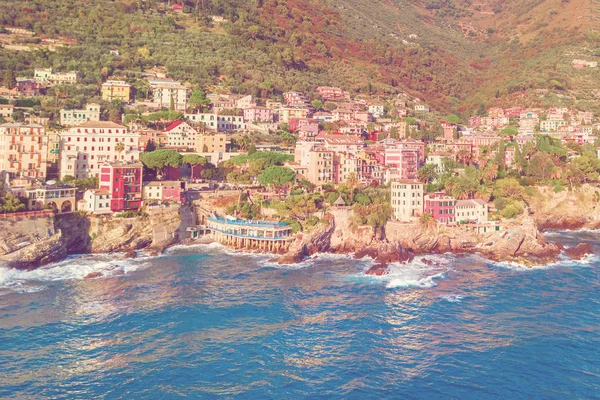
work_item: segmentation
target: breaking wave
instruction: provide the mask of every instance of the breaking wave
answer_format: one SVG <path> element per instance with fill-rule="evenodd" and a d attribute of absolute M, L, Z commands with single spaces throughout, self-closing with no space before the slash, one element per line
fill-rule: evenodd
<path fill-rule="evenodd" d="M 79 255 L 69 256 L 65 260 L 29 271 L 0 267 L 0 292 L 4 289 L 10 292 L 29 293 L 43 290 L 47 287 L 43 284 L 55 281 L 92 279 L 101 278 L 107 278 L 125 275 L 148 266 L 150 257 L 140 254 L 134 259 L 122 259 L 125 253 L 111 253 L 113 254 L 89 255 Z"/>

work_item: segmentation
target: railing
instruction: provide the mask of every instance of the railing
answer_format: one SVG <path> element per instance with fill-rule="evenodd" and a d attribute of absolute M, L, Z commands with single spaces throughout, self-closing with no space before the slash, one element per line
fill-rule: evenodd
<path fill-rule="evenodd" d="M 263 221 L 241 220 L 230 220 L 225 218 L 219 217 L 209 217 L 208 220 L 212 222 L 229 225 L 242 226 L 262 228 L 277 228 L 286 227 L 289 225 L 284 222 L 269 222 Z"/>
<path fill-rule="evenodd" d="M 208 229 L 230 236 L 241 238 L 253 239 L 260 240 L 267 240 L 271 241 L 280 240 L 285 240 L 292 239 L 291 235 L 281 236 L 265 236 L 247 235 L 239 233 L 232 232 L 221 229 L 216 228 L 213 226 L 208 225 Z"/>
<path fill-rule="evenodd" d="M 8 213 L 4 213 L 0 214 L 0 219 L 13 218 L 27 217 L 36 216 L 46 215 L 50 214 L 54 214 L 54 210 L 44 210 L 40 211 L 32 211 L 24 212 Z"/>

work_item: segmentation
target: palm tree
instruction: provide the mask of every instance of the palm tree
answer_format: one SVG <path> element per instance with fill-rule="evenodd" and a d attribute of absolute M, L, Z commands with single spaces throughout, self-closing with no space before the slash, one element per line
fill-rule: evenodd
<path fill-rule="evenodd" d="M 354 172 L 350 173 L 346 181 L 346 185 L 347 185 L 350 191 L 349 195 L 350 197 L 350 205 L 354 204 L 353 203 L 354 193 L 355 189 L 358 184 L 358 180 L 356 175 Z"/>
<path fill-rule="evenodd" d="M 481 199 L 487 202 L 491 199 L 491 196 L 492 192 L 490 188 L 484 185 L 480 185 L 477 189 L 474 196 L 476 198 Z"/>
<path fill-rule="evenodd" d="M 494 164 L 490 166 L 484 171 L 485 180 L 491 181 L 495 180 L 498 176 L 498 165 L 496 164 Z"/>
<path fill-rule="evenodd" d="M 115 147 L 115 149 L 119 154 L 119 155 L 125 150 L 125 146 L 124 142 L 118 142 Z"/>

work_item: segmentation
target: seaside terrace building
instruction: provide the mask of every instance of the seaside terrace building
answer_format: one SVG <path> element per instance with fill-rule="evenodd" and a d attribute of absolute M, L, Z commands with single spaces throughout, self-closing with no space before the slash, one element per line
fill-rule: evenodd
<path fill-rule="evenodd" d="M 45 208 L 50 208 L 59 213 L 74 211 L 76 202 L 76 188 L 68 185 L 47 185 L 39 187 L 25 190 L 25 197 L 27 198 L 29 210 L 41 210 Z"/>
<path fill-rule="evenodd" d="M 242 249 L 254 249 L 275 252 L 287 251 L 291 243 L 294 239 L 292 235 L 292 229 L 287 223 L 281 222 L 272 222 L 245 220 L 238 219 L 232 216 L 220 217 L 215 215 L 207 218 L 207 226 L 212 232 L 218 242 L 222 244 Z"/>

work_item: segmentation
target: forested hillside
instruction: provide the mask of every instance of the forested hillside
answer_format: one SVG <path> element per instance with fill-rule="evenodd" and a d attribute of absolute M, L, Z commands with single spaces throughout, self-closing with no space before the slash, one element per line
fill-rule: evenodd
<path fill-rule="evenodd" d="M 562 67 L 570 62 L 564 51 L 581 51 L 591 56 L 595 55 L 593 30 L 583 22 L 575 23 L 574 14 L 583 0 L 482 1 L 476 6 L 469 0 L 324 0 L 91 0 L 0 0 L 0 25 L 33 30 L 40 37 L 66 40 L 69 45 L 51 52 L 43 47 L 33 51 L 0 50 L 0 79 L 8 69 L 19 75 L 31 75 L 34 67 L 52 67 L 58 70 L 80 70 L 83 74 L 83 82 L 91 86 L 114 74 L 134 75 L 155 67 L 164 67 L 171 76 L 200 87 L 218 84 L 240 93 L 256 93 L 264 82 L 272 82 L 278 89 L 309 91 L 319 85 L 342 85 L 355 92 L 393 92 L 405 90 L 444 110 L 473 109 L 492 98 L 509 99 L 513 93 L 537 87 L 560 90 L 576 89 L 590 80 Z M 174 12 L 173 4 L 183 5 L 181 12 Z M 544 7 L 557 2 L 550 11 Z M 118 50 L 119 56 L 112 55 L 110 50 Z"/>

